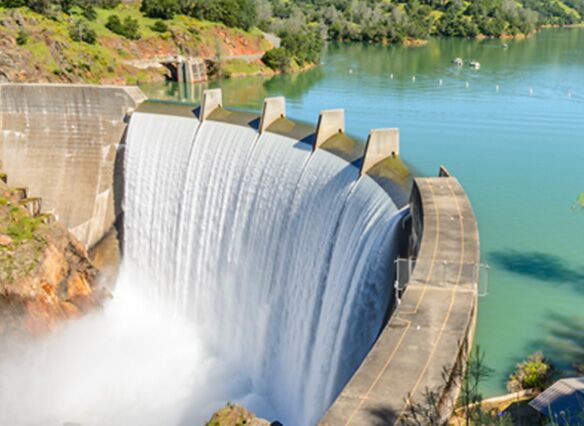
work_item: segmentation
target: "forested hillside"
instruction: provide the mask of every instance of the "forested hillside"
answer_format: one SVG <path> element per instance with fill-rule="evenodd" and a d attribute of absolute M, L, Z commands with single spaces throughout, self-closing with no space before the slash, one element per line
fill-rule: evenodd
<path fill-rule="evenodd" d="M 273 31 L 294 30 L 307 24 L 317 27 L 328 39 L 336 40 L 401 42 L 408 39 L 425 39 L 432 35 L 439 36 L 470 37 L 485 36 L 497 37 L 529 34 L 543 25 L 568 25 L 582 22 L 584 15 L 584 0 L 416 0 L 412 1 L 370 0 L 258 0 L 258 25 L 262 28 Z"/>
<path fill-rule="evenodd" d="M 320 62 L 320 54 L 324 40 L 380 42 L 385 43 L 417 43 L 431 36 L 473 37 L 508 37 L 528 35 L 544 25 L 568 25 L 582 23 L 584 15 L 584 0 L 416 0 L 410 1 L 380 0 L 126 0 L 0 0 L 0 79 L 14 81 L 65 81 L 136 82 L 163 78 L 163 72 L 147 66 L 149 61 L 165 55 L 199 56 L 214 59 L 212 70 L 218 76 L 269 73 L 273 70 L 286 72 L 298 70 Z M 262 35 L 262 31 L 279 35 L 282 45 L 276 48 Z"/>

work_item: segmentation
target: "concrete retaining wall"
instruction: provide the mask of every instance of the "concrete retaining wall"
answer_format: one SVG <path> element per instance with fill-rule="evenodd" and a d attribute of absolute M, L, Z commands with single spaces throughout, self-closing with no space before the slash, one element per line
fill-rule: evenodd
<path fill-rule="evenodd" d="M 53 212 L 86 246 L 92 246 L 102 238 L 111 227 L 120 211 L 121 198 L 114 200 L 116 193 L 115 183 L 121 184 L 122 178 L 114 179 L 116 164 L 121 158 L 117 151 L 126 127 L 125 116 L 146 98 L 137 87 L 112 87 L 79 85 L 1 84 L 0 92 L 0 167 L 8 176 L 10 185 L 27 187 L 29 196 L 43 198 L 43 210 Z"/>

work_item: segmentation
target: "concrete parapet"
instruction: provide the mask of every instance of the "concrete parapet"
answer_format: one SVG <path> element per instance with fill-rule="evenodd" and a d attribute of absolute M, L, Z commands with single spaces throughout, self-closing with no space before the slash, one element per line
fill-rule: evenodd
<path fill-rule="evenodd" d="M 223 103 L 222 98 L 222 89 L 208 89 L 203 92 L 203 96 L 201 106 L 200 116 L 199 118 L 201 122 L 207 120 L 212 113 L 217 109 L 221 107 Z"/>
<path fill-rule="evenodd" d="M 317 126 L 315 142 L 314 141 L 313 150 L 320 148 L 327 140 L 336 135 L 345 131 L 345 124 L 344 109 L 333 109 L 331 110 L 324 110 L 320 113 Z"/>
<path fill-rule="evenodd" d="M 286 116 L 285 101 L 285 97 L 273 97 L 269 98 L 265 98 L 259 124 L 259 133 L 262 133 L 277 120 Z"/>
<path fill-rule="evenodd" d="M 43 208 L 54 212 L 61 222 L 67 227 L 84 243 L 89 246 L 97 242 L 111 227 L 120 212 L 121 200 L 114 200 L 114 183 L 116 171 L 122 172 L 119 146 L 122 141 L 126 126 L 125 119 L 128 113 L 135 109 L 147 97 L 136 87 L 51 84 L 0 84 L 0 163 L 9 177 L 11 186 L 26 186 L 29 190 L 27 196 L 43 198 Z"/>
<path fill-rule="evenodd" d="M 394 157 L 399 156 L 399 128 L 389 128 L 387 129 L 375 129 L 370 131 L 366 145 L 363 160 L 361 165 L 360 174 L 363 175 L 376 164 L 388 157 Z"/>

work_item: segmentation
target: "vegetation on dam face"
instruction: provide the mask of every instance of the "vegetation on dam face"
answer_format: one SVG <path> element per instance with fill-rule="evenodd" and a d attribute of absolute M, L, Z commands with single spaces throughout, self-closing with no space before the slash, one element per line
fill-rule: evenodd
<path fill-rule="evenodd" d="M 22 204 L 22 190 L 10 188 L 0 182 L 0 318 L 0 336 L 7 333 L 25 331 L 35 334 L 51 330 L 59 321 L 77 316 L 89 309 L 99 305 L 105 293 L 95 289 L 96 270 L 88 259 L 85 249 L 63 226 L 55 222 L 49 223 L 49 217 L 45 215 L 32 216 Z"/>

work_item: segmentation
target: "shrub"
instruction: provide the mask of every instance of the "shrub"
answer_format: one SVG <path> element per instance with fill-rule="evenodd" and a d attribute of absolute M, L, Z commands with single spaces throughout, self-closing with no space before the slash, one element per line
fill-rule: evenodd
<path fill-rule="evenodd" d="M 511 392 L 517 392 L 523 390 L 531 389 L 539 391 L 542 391 L 552 384 L 556 378 L 557 372 L 551 361 L 545 358 L 542 352 L 537 352 L 526 358 L 528 359 L 517 364 L 515 371 L 511 374 L 507 383 L 507 389 Z"/>
<path fill-rule="evenodd" d="M 168 19 L 172 19 L 174 15 L 179 12 L 179 2 L 176 0 L 142 0 L 140 9 L 143 14 L 151 18 Z"/>
<path fill-rule="evenodd" d="M 50 1 L 48 0 L 31 0 L 26 2 L 25 2 L 28 7 L 34 11 L 40 14 L 47 15 L 50 13 L 51 7 L 52 6 Z"/>
<path fill-rule="evenodd" d="M 125 18 L 123 23 L 118 16 L 114 14 L 115 15 L 110 15 L 106 24 L 106 28 L 107 28 L 114 33 L 122 36 L 131 40 L 136 40 L 141 37 L 139 31 L 139 25 L 137 20 L 129 16 Z"/>
<path fill-rule="evenodd" d="M 321 37 L 316 31 L 312 31 L 308 29 L 304 29 L 298 32 L 283 31 L 279 35 L 281 38 L 281 47 L 285 49 L 289 52 L 289 56 L 295 59 L 300 65 L 304 65 L 306 63 L 318 63 L 320 60 L 320 55 L 323 44 Z"/>
<path fill-rule="evenodd" d="M 266 65 L 272 69 L 281 71 L 282 72 L 287 72 L 290 70 L 291 62 L 290 54 L 285 48 L 279 47 L 281 48 L 275 48 L 268 51 L 263 55 L 262 60 Z"/>
<path fill-rule="evenodd" d="M 97 18 L 97 14 L 94 8 L 91 4 L 90 4 L 83 6 L 82 12 L 83 16 L 89 21 L 93 21 Z"/>
<path fill-rule="evenodd" d="M 123 24 L 124 33 L 123 36 L 131 40 L 138 40 L 141 36 L 139 30 L 139 24 L 137 20 L 129 16 L 124 19 Z"/>
<path fill-rule="evenodd" d="M 247 30 L 256 24 L 257 16 L 256 3 L 252 0 L 199 0 L 190 7 L 185 8 L 184 12 L 197 18 L 211 21 L 220 22 L 229 27 L 238 27 Z"/>
<path fill-rule="evenodd" d="M 110 15 L 106 23 L 106 28 L 115 33 L 121 35 L 123 32 L 123 28 L 122 23 L 118 15 Z"/>
<path fill-rule="evenodd" d="M 166 23 L 165 22 L 161 20 L 158 20 L 152 25 L 151 30 L 152 30 L 159 33 L 163 33 L 168 31 L 168 27 Z"/>
<path fill-rule="evenodd" d="M 99 0 L 97 3 L 99 6 L 105 9 L 113 9 L 117 7 L 121 2 L 121 0 Z"/>
<path fill-rule="evenodd" d="M 21 28 L 16 38 L 16 41 L 17 45 L 21 46 L 26 44 L 28 40 L 28 33 Z"/>
<path fill-rule="evenodd" d="M 71 26 L 69 30 L 69 34 L 72 40 L 79 42 L 84 42 L 90 44 L 94 44 L 96 41 L 96 33 L 89 26 L 88 22 L 85 20 L 78 20 Z"/>

